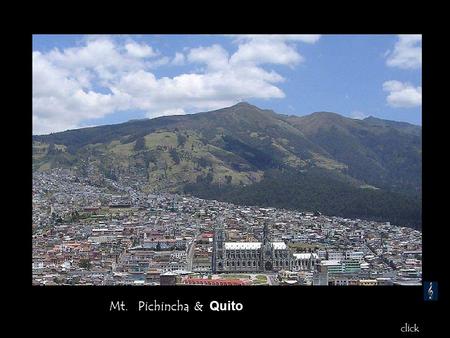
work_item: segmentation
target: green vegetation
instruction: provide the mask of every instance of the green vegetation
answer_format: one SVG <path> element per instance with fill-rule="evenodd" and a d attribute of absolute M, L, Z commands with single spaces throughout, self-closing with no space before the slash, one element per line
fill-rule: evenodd
<path fill-rule="evenodd" d="M 344 217 L 370 219 L 380 221 L 389 221 L 393 224 L 420 227 L 421 221 L 421 199 L 383 190 L 363 189 L 353 186 L 332 172 L 315 168 L 302 173 L 288 170 L 276 170 L 266 171 L 263 180 L 250 186 L 220 186 L 203 182 L 196 184 L 189 184 L 184 187 L 186 193 L 209 199 L 216 199 L 238 204 L 266 206 L 305 211 L 319 211 L 324 214 Z"/>
<path fill-rule="evenodd" d="M 131 121 L 126 123 L 67 131 L 48 135 L 33 136 L 33 170 L 46 170 L 54 168 L 75 168 L 81 176 L 98 175 L 115 180 L 125 176 L 140 182 L 146 191 L 186 192 L 200 197 L 217 199 L 237 203 L 321 212 L 325 214 L 365 218 L 387 221 L 400 225 L 421 226 L 422 147 L 421 128 L 409 124 L 370 118 L 363 120 L 349 119 L 333 113 L 316 113 L 306 116 L 285 116 L 242 103 L 235 106 L 211 112 L 180 116 L 169 116 L 148 120 Z"/>
<path fill-rule="evenodd" d="M 80 259 L 79 263 L 79 267 L 85 269 L 90 270 L 91 268 L 91 263 L 89 259 L 81 258 L 83 259 Z"/>
<path fill-rule="evenodd" d="M 223 277 L 229 279 L 250 279 L 250 276 L 245 274 L 224 274 Z"/>
<path fill-rule="evenodd" d="M 140 136 L 136 141 L 134 148 L 135 151 L 145 150 L 146 148 L 145 140 L 143 136 Z"/>
<path fill-rule="evenodd" d="M 300 117 L 290 117 L 289 121 L 305 134 L 309 139 L 329 153 L 328 157 L 346 165 L 343 173 L 375 187 L 389 189 L 397 192 L 416 196 L 421 194 L 421 173 L 422 169 L 421 150 L 422 146 L 421 135 L 421 128 L 410 124 L 371 118 L 364 120 L 358 120 L 348 119 L 333 113 L 315 113 L 308 116 Z"/>
<path fill-rule="evenodd" d="M 179 133 L 177 135 L 177 141 L 178 147 L 182 147 L 181 148 L 186 144 L 187 138 L 186 136 Z"/>
<path fill-rule="evenodd" d="M 259 285 L 266 284 L 268 283 L 267 278 L 265 275 L 257 275 L 254 281 L 253 282 L 254 285 Z"/>
<path fill-rule="evenodd" d="M 181 160 L 180 161 L 180 157 L 176 149 L 175 148 L 171 148 L 169 152 L 173 162 L 177 165 L 179 164 Z"/>

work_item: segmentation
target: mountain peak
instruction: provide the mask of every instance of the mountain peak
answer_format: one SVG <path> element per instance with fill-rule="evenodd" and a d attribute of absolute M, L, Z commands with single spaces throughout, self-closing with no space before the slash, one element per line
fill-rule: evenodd
<path fill-rule="evenodd" d="M 207 114 L 213 113 L 228 114 L 238 113 L 240 114 L 244 112 L 250 112 L 248 111 L 259 112 L 263 110 L 259 108 L 258 107 L 247 102 L 243 101 L 231 106 L 226 107 L 222 108 L 212 111 L 208 112 L 203 112 Z"/>
<path fill-rule="evenodd" d="M 262 111 L 262 109 L 256 106 L 244 101 L 243 101 L 224 109 L 230 109 L 234 111 L 241 110 L 249 110 Z"/>
<path fill-rule="evenodd" d="M 371 115 L 369 115 L 369 116 L 363 119 L 363 120 L 368 121 L 370 121 L 381 120 Z"/>
<path fill-rule="evenodd" d="M 343 116 L 339 114 L 334 112 L 321 111 L 319 112 L 315 112 L 311 114 L 310 115 L 310 116 L 315 117 L 319 117 L 336 118 L 343 118 Z"/>
<path fill-rule="evenodd" d="M 242 102 L 239 102 L 233 106 L 231 107 L 252 107 L 256 108 L 260 109 L 259 108 L 245 101 L 240 101 Z"/>

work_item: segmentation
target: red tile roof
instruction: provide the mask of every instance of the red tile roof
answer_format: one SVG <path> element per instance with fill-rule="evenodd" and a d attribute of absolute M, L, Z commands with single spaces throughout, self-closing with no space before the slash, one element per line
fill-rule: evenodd
<path fill-rule="evenodd" d="M 184 284 L 197 285 L 211 285 L 215 286 L 226 285 L 224 286 L 233 285 L 247 285 L 249 281 L 245 281 L 237 279 L 214 279 L 192 278 L 188 278 L 184 280 L 183 281 Z"/>

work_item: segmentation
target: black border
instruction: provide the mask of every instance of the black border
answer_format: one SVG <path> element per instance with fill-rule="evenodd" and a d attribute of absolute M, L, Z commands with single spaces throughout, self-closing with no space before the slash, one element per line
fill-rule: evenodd
<path fill-rule="evenodd" d="M 31 285 L 29 243 L 19 239 L 30 235 L 22 229 L 30 225 L 28 216 L 23 212 L 18 215 L 24 219 L 14 225 L 22 227 L 16 237 L 28 247 L 20 249 L 23 256 L 23 267 L 19 283 L 22 287 L 20 295 L 36 321 L 78 318 L 105 315 L 108 320 L 142 320 L 152 322 L 152 328 L 157 327 L 160 319 L 178 320 L 187 319 L 191 329 L 211 322 L 220 329 L 231 316 L 232 326 L 247 322 L 251 327 L 265 330 L 271 328 L 280 329 L 291 328 L 300 332 L 307 331 L 320 336 L 324 333 L 364 336 L 371 334 L 381 334 L 396 335 L 405 322 L 418 324 L 423 333 L 435 332 L 442 324 L 439 319 L 439 307 L 447 296 L 441 270 L 440 251 L 445 248 L 442 235 L 444 200 L 438 198 L 435 188 L 439 185 L 439 175 L 444 174 L 444 168 L 433 167 L 433 161 L 443 155 L 442 143 L 446 134 L 436 117 L 442 109 L 439 105 L 440 92 L 434 78 L 439 70 L 436 57 L 440 51 L 438 41 L 440 37 L 422 27 L 411 27 L 411 22 L 422 19 L 418 15 L 408 17 L 409 24 L 396 27 L 387 23 L 386 18 L 398 20 L 400 16 L 382 14 L 370 20 L 363 16 L 356 16 L 345 23 L 338 20 L 340 25 L 333 27 L 334 22 L 329 23 L 329 28 L 318 16 L 316 23 L 309 27 L 298 23 L 304 16 L 299 16 L 297 20 L 289 18 L 276 24 L 267 23 L 255 28 L 236 25 L 247 13 L 241 13 L 238 9 L 234 16 L 219 19 L 209 15 L 191 22 L 185 27 L 147 30 L 144 24 L 130 24 L 125 33 L 284 33 L 361 34 L 419 33 L 423 34 L 423 128 L 423 228 L 423 281 L 438 281 L 440 301 L 436 302 L 424 302 L 422 287 L 293 287 L 203 287 L 187 286 L 165 287 L 114 286 L 40 287 Z M 63 33 L 121 33 L 123 29 L 99 27 L 88 10 L 72 21 L 59 17 L 54 21 L 41 24 L 41 28 L 34 27 L 22 35 L 21 46 L 24 50 L 20 58 L 23 69 L 27 69 L 23 82 L 31 81 L 31 64 L 29 54 L 31 34 L 61 32 L 60 27 L 74 23 L 76 28 Z M 156 313 L 132 311 L 135 301 L 154 299 L 166 302 L 177 299 L 191 304 L 197 300 L 207 304 L 210 300 L 237 301 L 244 303 L 244 311 L 216 313 L 208 312 L 168 312 Z M 31 186 L 23 178 L 29 175 L 31 155 L 21 169 L 25 170 L 20 180 L 24 187 L 22 207 L 30 204 L 29 193 Z M 117 313 L 108 311 L 111 300 L 125 300 L 131 311 Z M 23 113 L 31 110 L 31 99 L 28 104 L 22 94 L 18 94 Z M 24 128 L 24 146 L 31 150 L 28 141 L 32 131 Z M 367 28 L 369 23 L 384 24 L 384 28 L 375 30 Z M 210 24 L 225 23 L 228 28 L 217 30 Z M 122 15 L 134 15 L 137 11 L 128 14 L 126 9 Z M 254 321 L 250 319 L 249 314 L 258 316 Z M 19 277 L 14 277 L 11 283 L 15 283 Z M 83 29 L 78 28 L 81 18 Z M 213 316 L 205 321 L 204 316 Z M 279 15 L 275 9 L 273 16 Z M 163 13 L 163 20 L 168 17 Z M 176 17 L 169 22 L 177 21 Z M 18 122 L 23 126 L 23 120 Z"/>

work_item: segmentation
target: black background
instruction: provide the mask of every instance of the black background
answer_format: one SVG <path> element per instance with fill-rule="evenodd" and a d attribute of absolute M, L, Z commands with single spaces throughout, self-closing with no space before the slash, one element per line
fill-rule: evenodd
<path fill-rule="evenodd" d="M 13 59 L 6 70 L 13 70 L 14 82 L 9 87 L 8 96 L 15 94 L 14 105 L 3 111 L 14 118 L 13 139 L 5 144 L 12 146 L 13 152 L 10 156 L 15 179 L 12 188 L 13 203 L 17 211 L 4 211 L 14 216 L 10 227 L 14 232 L 11 241 L 4 238 L 12 247 L 7 258 L 19 272 L 10 272 L 4 277 L 10 285 L 13 298 L 11 313 L 18 316 L 27 315 L 29 326 L 44 333 L 49 331 L 64 335 L 79 329 L 86 330 L 92 326 L 101 329 L 147 330 L 147 335 L 154 335 L 160 329 L 170 335 L 176 329 L 186 333 L 201 334 L 240 333 L 243 328 L 282 335 L 292 331 L 295 336 L 368 336 L 397 336 L 405 323 L 418 325 L 423 336 L 443 336 L 437 331 L 445 328 L 443 304 L 447 297 L 443 272 L 446 267 L 440 256 L 445 253 L 444 239 L 446 199 L 438 193 L 446 190 L 445 169 L 442 160 L 446 155 L 444 143 L 447 137 L 443 120 L 446 114 L 444 102 L 448 89 L 438 81 L 445 67 L 443 48 L 447 43 L 441 34 L 444 22 L 438 9 L 429 10 L 420 7 L 414 12 L 390 6 L 369 4 L 365 7 L 321 4 L 319 8 L 265 5 L 246 8 L 229 4 L 218 4 L 213 8 L 205 5 L 202 12 L 189 5 L 170 4 L 169 9 L 152 6 L 108 3 L 93 10 L 92 5 L 68 4 L 63 8 L 36 6 L 28 9 L 30 16 L 21 18 L 22 27 L 10 26 L 13 42 L 10 54 Z M 31 286 L 31 137 L 32 133 L 31 70 L 32 34 L 43 33 L 267 33 L 376 34 L 423 33 L 423 280 L 439 282 L 439 300 L 435 302 L 424 302 L 422 287 L 226 287 L 196 287 L 192 286 L 160 287 L 131 286 L 127 287 L 62 286 L 42 287 Z M 178 299 L 189 304 L 191 312 L 137 312 L 137 301 L 142 300 L 151 302 L 155 299 L 159 302 L 170 303 Z M 211 300 L 241 302 L 245 309 L 240 312 L 212 312 L 207 309 Z M 128 306 L 128 312 L 109 312 L 110 302 L 124 300 Z M 203 313 L 192 311 L 195 301 L 205 304 Z M 20 27 L 21 32 L 12 34 Z"/>

